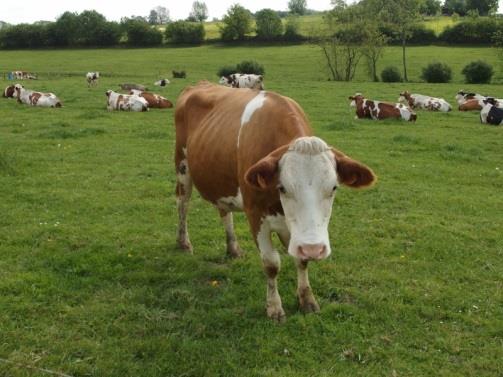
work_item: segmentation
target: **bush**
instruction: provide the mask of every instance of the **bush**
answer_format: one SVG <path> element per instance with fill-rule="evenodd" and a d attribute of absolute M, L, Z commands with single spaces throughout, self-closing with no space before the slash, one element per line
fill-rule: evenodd
<path fill-rule="evenodd" d="M 179 44 L 179 43 L 190 44 L 201 44 L 204 40 L 205 34 L 205 30 L 203 24 L 198 22 L 178 21 L 167 24 L 165 35 L 168 40 L 172 43 Z"/>
<path fill-rule="evenodd" d="M 229 9 L 227 13 L 224 17 L 222 21 L 223 26 L 219 26 L 222 40 L 226 41 L 239 40 L 244 40 L 246 34 L 250 33 L 252 30 L 252 16 L 250 11 L 238 4 L 233 4 Z"/>
<path fill-rule="evenodd" d="M 131 20 L 126 20 L 123 24 L 127 34 L 127 41 L 129 45 L 139 47 L 160 45 L 162 42 L 162 33 L 144 21 L 133 19 L 129 19 Z"/>
<path fill-rule="evenodd" d="M 248 60 L 250 61 L 243 61 L 236 66 L 236 70 L 240 73 L 251 74 L 264 75 L 265 71 L 263 66 L 257 62 L 252 60 Z"/>
<path fill-rule="evenodd" d="M 383 69 L 381 73 L 381 80 L 384 82 L 401 82 L 402 80 L 401 74 L 398 68 L 394 66 L 388 66 Z"/>
<path fill-rule="evenodd" d="M 407 38 L 407 42 L 411 44 L 420 45 L 429 45 L 437 42 L 438 38 L 433 30 L 427 28 L 422 24 L 416 24 L 411 27 L 411 35 Z M 395 45 L 401 43 L 400 35 L 393 30 L 390 26 L 379 26 L 379 31 L 386 36 L 389 44 Z"/>
<path fill-rule="evenodd" d="M 503 21 L 495 18 L 479 18 L 467 21 L 463 21 L 451 26 L 446 27 L 443 32 L 439 36 L 439 40 L 446 43 L 453 44 L 490 44 L 492 36 L 498 31 L 503 32 Z"/>
<path fill-rule="evenodd" d="M 283 26 L 280 18 L 276 12 L 270 9 L 263 9 L 255 14 L 256 22 L 256 28 L 257 38 L 263 40 L 272 40 L 279 39 L 283 32 Z"/>
<path fill-rule="evenodd" d="M 422 69 L 422 73 L 421 78 L 429 83 L 446 83 L 450 81 L 452 77 L 452 72 L 451 68 L 447 65 L 439 62 L 434 62 L 436 63 L 431 63 L 427 66 Z"/>
<path fill-rule="evenodd" d="M 220 77 L 224 76 L 228 76 L 232 74 L 237 72 L 236 66 L 232 66 L 228 65 L 220 68 L 217 72 L 217 76 Z"/>
<path fill-rule="evenodd" d="M 284 40 L 289 41 L 298 41 L 303 39 L 299 32 L 299 20 L 297 16 L 293 15 L 287 17 L 285 25 L 284 38 Z"/>
<path fill-rule="evenodd" d="M 465 77 L 466 83 L 471 83 L 475 84 L 480 83 L 489 83 L 493 74 L 492 66 L 483 61 L 479 60 L 470 63 L 463 68 L 462 73 Z"/>

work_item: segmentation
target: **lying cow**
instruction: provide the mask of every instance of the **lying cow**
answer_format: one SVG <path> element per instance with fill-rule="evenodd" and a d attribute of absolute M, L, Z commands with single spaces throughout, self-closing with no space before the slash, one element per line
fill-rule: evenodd
<path fill-rule="evenodd" d="M 168 79 L 162 79 L 157 81 L 154 84 L 154 85 L 163 87 L 171 83 L 170 82 Z"/>
<path fill-rule="evenodd" d="M 18 102 L 26 104 L 33 106 L 46 107 L 62 107 L 62 104 L 58 97 L 53 93 L 44 93 L 26 89 L 21 84 L 15 84 L 14 88 L 16 97 Z"/>
<path fill-rule="evenodd" d="M 107 101 L 107 108 L 109 111 L 116 110 L 141 112 L 142 111 L 148 111 L 148 102 L 143 98 L 136 95 L 130 95 L 118 93 L 111 90 L 106 91 Z"/>
<path fill-rule="evenodd" d="M 484 106 L 481 111 L 480 115 L 481 123 L 489 124 L 494 125 L 503 125 L 503 109 L 496 107 L 496 101 L 492 98 L 487 100 L 483 100 Z"/>
<path fill-rule="evenodd" d="M 445 99 L 441 98 L 437 98 L 419 94 L 412 94 L 407 91 L 400 93 L 399 102 L 403 104 L 408 106 L 413 109 L 423 109 L 432 111 L 436 111 L 447 112 L 451 111 L 451 106 Z"/>
<path fill-rule="evenodd" d="M 150 108 L 171 108 L 174 106 L 173 105 L 170 101 L 163 97 L 157 94 L 148 92 L 144 92 L 137 90 L 131 90 L 129 94 L 134 95 L 136 95 L 143 98 L 147 101 L 149 109 Z"/>
<path fill-rule="evenodd" d="M 23 71 L 13 71 L 11 73 L 14 78 L 19 80 L 28 79 L 32 79 L 36 80 L 37 78 L 37 76 L 29 72 Z"/>
<path fill-rule="evenodd" d="M 86 74 L 86 78 L 88 85 L 88 86 L 95 85 L 97 85 L 98 80 L 100 76 L 99 72 L 89 72 Z"/>
<path fill-rule="evenodd" d="M 458 108 L 459 111 L 476 111 L 481 110 L 484 106 L 484 102 L 486 99 L 485 97 L 482 99 L 469 99 L 459 105 Z"/>
<path fill-rule="evenodd" d="M 358 119 L 369 118 L 375 120 L 390 119 L 402 119 L 408 121 L 416 121 L 417 115 L 409 107 L 399 103 L 395 104 L 387 102 L 369 100 L 364 98 L 362 94 L 356 93 L 355 95 L 348 98 L 351 100 L 350 106 L 356 107 L 356 118 Z"/>
<path fill-rule="evenodd" d="M 456 101 L 457 101 L 458 105 L 461 105 L 469 100 L 474 100 L 472 99 L 479 100 L 483 100 L 487 97 L 480 94 L 479 94 L 471 92 L 465 92 L 464 90 L 460 90 L 455 97 Z"/>
<path fill-rule="evenodd" d="M 184 70 L 180 71 L 177 71 L 173 70 L 172 72 L 173 78 L 186 78 L 186 72 Z"/>
<path fill-rule="evenodd" d="M 192 252 L 187 229 L 187 211 L 193 183 L 203 197 L 216 206 L 224 223 L 227 239 L 227 253 L 238 257 L 241 253 L 234 233 L 232 211 L 244 211 L 260 253 L 267 279 L 267 316 L 280 321 L 285 315 L 277 286 L 277 278 L 280 268 L 280 256 L 273 246 L 271 235 L 274 231 L 296 262 L 298 277 L 297 294 L 301 308 L 306 312 L 318 311 L 319 307 L 310 287 L 307 271 L 308 262 L 326 259 L 331 253 L 328 228 L 335 192 L 342 185 L 357 188 L 371 186 L 375 180 L 374 174 L 368 167 L 326 144 L 323 140 L 314 136 L 305 114 L 298 104 L 291 99 L 272 92 L 231 89 L 206 82 L 184 89 L 177 102 L 175 114 L 176 138 L 175 164 L 177 175 L 176 189 L 179 223 L 177 242 L 180 248 Z"/>
<path fill-rule="evenodd" d="M 121 89 L 129 91 L 130 90 L 134 89 L 143 91 L 148 90 L 144 85 L 136 84 L 126 83 L 124 84 L 119 84 L 119 86 Z"/>
<path fill-rule="evenodd" d="M 245 74 L 235 73 L 227 76 L 222 76 L 219 82 L 220 85 L 229 86 L 235 88 L 244 88 L 257 89 L 264 90 L 263 80 L 263 76 L 254 74 Z"/>
<path fill-rule="evenodd" d="M 9 85 L 4 89 L 3 96 L 5 98 L 15 98 L 16 91 L 15 90 L 15 85 Z"/>

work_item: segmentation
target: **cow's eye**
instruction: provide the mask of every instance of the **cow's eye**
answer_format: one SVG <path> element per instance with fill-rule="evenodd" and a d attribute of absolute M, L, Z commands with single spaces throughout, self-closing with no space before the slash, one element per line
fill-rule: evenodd
<path fill-rule="evenodd" d="M 334 186 L 333 187 L 332 192 L 335 192 L 337 190 L 338 186 L 336 185 Z"/>
<path fill-rule="evenodd" d="M 280 185 L 279 187 L 278 185 L 278 190 L 283 194 L 287 193 L 286 192 L 286 188 L 285 190 L 284 186 Z"/>

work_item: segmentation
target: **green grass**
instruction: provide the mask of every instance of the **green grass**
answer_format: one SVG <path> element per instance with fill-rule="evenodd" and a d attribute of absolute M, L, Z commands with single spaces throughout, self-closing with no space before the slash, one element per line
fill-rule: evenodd
<path fill-rule="evenodd" d="M 406 84 L 367 83 L 363 67 L 354 83 L 328 83 L 317 48 L 306 45 L 285 47 L 211 47 L 168 49 L 34 51 L 4 51 L 0 56 L 0 72 L 21 68 L 40 73 L 40 81 L 24 82 L 27 87 L 55 92 L 64 101 L 61 109 L 32 108 L 1 98 L 0 102 L 0 376 L 47 376 L 34 368 L 44 368 L 76 376 L 501 376 L 503 372 L 503 238 L 502 234 L 503 128 L 480 125 L 477 113 L 418 113 L 418 123 L 357 121 L 346 97 L 360 90 L 372 98 L 395 101 L 402 89 L 444 97 L 452 103 L 459 87 L 496 95 L 502 92 L 502 84 L 466 86 L 458 73 L 468 58 L 496 62 L 491 49 L 419 47 L 408 49 L 411 78 L 417 82 Z M 280 326 L 265 318 L 265 283 L 259 256 L 242 215 L 236 216 L 237 234 L 246 255 L 238 260 L 226 260 L 224 232 L 215 209 L 194 194 L 189 215 L 189 229 L 196 254 L 186 255 L 175 249 L 176 223 L 173 158 L 174 140 L 173 110 L 140 113 L 110 113 L 105 110 L 105 91 L 123 81 L 151 84 L 174 69 L 185 69 L 189 77 L 157 90 L 172 101 L 186 85 L 202 79 L 217 81 L 215 73 L 220 66 L 239 62 L 246 57 L 258 60 L 266 69 L 266 87 L 296 99 L 305 110 L 318 136 L 371 166 L 380 178 L 375 188 L 364 191 L 341 190 L 336 199 L 330 228 L 333 255 L 327 260 L 310 266 L 311 283 L 322 308 L 319 314 L 305 316 L 298 311 L 294 295 L 296 282 L 294 262 L 285 254 L 279 284 L 288 320 Z M 434 58 L 453 66 L 454 83 L 433 85 L 419 82 L 420 69 Z M 84 76 L 89 69 L 105 72 L 97 88 L 87 88 Z M 382 63 L 399 65 L 400 49 L 389 48 Z M 65 76 L 49 72 L 82 72 L 82 76 Z"/>

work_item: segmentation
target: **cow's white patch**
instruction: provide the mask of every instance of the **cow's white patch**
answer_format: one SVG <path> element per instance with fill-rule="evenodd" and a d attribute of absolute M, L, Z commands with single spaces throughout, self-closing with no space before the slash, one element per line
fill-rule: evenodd
<path fill-rule="evenodd" d="M 488 104 L 486 104 L 482 109 L 480 113 L 480 117 L 481 123 L 487 123 L 487 117 L 489 114 L 489 112 L 493 106 L 494 105 Z"/>
<path fill-rule="evenodd" d="M 180 170 L 183 165 L 184 169 L 184 173 L 182 175 L 181 173 L 177 173 L 177 181 L 186 188 L 190 183 L 190 177 L 189 168 L 188 164 L 187 159 L 183 159 L 179 164 L 178 170 Z"/>
<path fill-rule="evenodd" d="M 397 104 L 396 107 L 400 112 L 401 118 L 407 121 L 409 121 L 412 115 L 412 113 L 409 108 L 401 104 Z"/>
<path fill-rule="evenodd" d="M 248 123 L 255 112 L 262 107 L 266 99 L 266 91 L 261 91 L 246 105 L 241 118 L 241 123 L 238 135 L 237 145 L 239 148 L 240 137 L 243 126 Z"/>
<path fill-rule="evenodd" d="M 219 198 L 217 201 L 217 207 L 223 210 L 228 212 L 237 211 L 242 211 L 243 209 L 243 201 L 241 192 L 239 188 L 238 187 L 238 192 L 236 196 L 231 196 Z"/>

